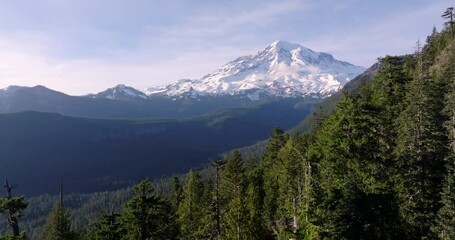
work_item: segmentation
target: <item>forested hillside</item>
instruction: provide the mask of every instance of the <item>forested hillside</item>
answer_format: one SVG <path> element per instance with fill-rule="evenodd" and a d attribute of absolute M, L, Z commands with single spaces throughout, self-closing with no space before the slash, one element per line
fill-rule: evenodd
<path fill-rule="evenodd" d="M 423 46 L 417 42 L 415 53 L 407 56 L 387 56 L 380 60 L 380 70 L 374 79 L 361 87 L 358 93 L 346 93 L 337 104 L 335 112 L 321 121 L 314 132 L 310 134 L 288 136 L 277 129 L 271 137 L 266 154 L 257 162 L 242 158 L 240 154 L 234 153 L 218 163 L 222 169 L 217 177 L 208 181 L 201 181 L 196 172 L 188 174 L 176 212 L 181 236 L 191 236 L 195 239 L 203 239 L 209 236 L 223 236 L 229 239 L 261 239 L 273 238 L 282 239 L 434 239 L 452 239 L 455 230 L 453 179 L 454 124 L 455 56 L 453 36 L 449 28 L 441 33 L 434 31 Z M 209 202 L 203 200 L 207 191 L 212 192 Z"/>
<path fill-rule="evenodd" d="M 54 194 L 59 190 L 54 186 L 59 178 L 59 170 L 64 171 L 68 192 L 88 193 L 98 191 L 113 190 L 128 186 L 145 177 L 157 178 L 175 173 L 182 173 L 193 167 L 204 165 L 224 152 L 239 147 L 250 145 L 267 138 L 268 134 L 277 124 L 286 128 L 291 128 L 310 112 L 316 103 L 307 101 L 299 110 L 293 106 L 301 102 L 295 98 L 276 102 L 269 102 L 255 107 L 226 109 L 187 119 L 146 119 L 124 120 L 78 118 L 49 113 L 28 112 L 9 114 L 0 114 L 0 175 L 22 186 L 15 191 L 20 194 L 37 195 L 45 193 Z"/>
<path fill-rule="evenodd" d="M 235 151 L 218 161 L 214 161 L 206 172 L 191 171 L 183 178 L 175 178 L 171 194 L 159 195 L 149 180 L 145 180 L 134 186 L 134 192 L 122 209 L 105 207 L 109 211 L 101 215 L 86 227 L 78 226 L 78 234 L 68 227 L 60 228 L 48 221 L 43 233 L 52 236 L 52 229 L 65 229 L 71 238 L 92 239 L 327 239 L 455 239 L 455 94 L 455 38 L 452 21 L 442 32 L 434 30 L 424 43 L 417 42 L 415 53 L 404 56 L 388 56 L 381 58 L 378 72 L 372 80 L 362 85 L 358 90 L 343 94 L 337 103 L 334 111 L 327 115 L 320 115 L 312 132 L 289 135 L 279 129 L 274 130 L 269 140 L 265 154 L 258 159 L 246 157 Z M 68 224 L 68 214 L 61 214 L 63 223 Z"/>

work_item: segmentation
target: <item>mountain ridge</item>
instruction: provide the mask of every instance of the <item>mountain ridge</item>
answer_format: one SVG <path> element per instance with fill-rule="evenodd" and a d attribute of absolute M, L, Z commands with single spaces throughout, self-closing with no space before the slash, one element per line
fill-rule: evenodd
<path fill-rule="evenodd" d="M 284 41 L 276 41 L 255 54 L 241 56 L 199 79 L 182 79 L 167 85 L 139 90 L 124 84 L 120 84 L 95 94 L 89 94 L 80 97 L 100 99 L 120 100 L 124 101 L 147 100 L 159 98 L 181 99 L 185 98 L 196 99 L 208 96 L 212 97 L 227 96 L 247 99 L 251 101 L 255 101 L 278 98 L 297 97 L 312 97 L 320 99 L 331 95 L 341 89 L 345 84 L 364 71 L 366 69 L 347 62 L 338 60 L 328 53 L 314 51 L 301 45 Z M 42 88 L 48 91 L 58 92 L 39 85 L 31 87 L 10 86 L 0 90 L 0 97 L 13 96 L 15 92 L 30 89 Z"/>
<path fill-rule="evenodd" d="M 149 97 L 141 91 L 129 86 L 127 86 L 124 84 L 119 84 L 114 87 L 110 88 L 107 89 L 107 90 L 100 92 L 96 94 L 92 94 L 86 95 L 86 97 L 93 98 L 103 98 L 119 100 L 128 100 L 141 99 L 145 100 Z"/>
<path fill-rule="evenodd" d="M 218 95 L 245 96 L 253 100 L 258 100 L 265 96 L 284 97 L 298 97 L 305 96 L 326 97 L 337 91 L 350 80 L 365 70 L 363 67 L 355 66 L 347 62 L 338 60 L 328 53 L 316 52 L 300 45 L 283 41 L 275 41 L 263 50 L 255 54 L 239 57 L 211 73 L 197 80 L 184 79 L 164 86 L 148 88 L 143 90 L 148 96 L 163 96 L 172 97 L 187 96 L 195 98 L 208 95 L 216 96 Z"/>

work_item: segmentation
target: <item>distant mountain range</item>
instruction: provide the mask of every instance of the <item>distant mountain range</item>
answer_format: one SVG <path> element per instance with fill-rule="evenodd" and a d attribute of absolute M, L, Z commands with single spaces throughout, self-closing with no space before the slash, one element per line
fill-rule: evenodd
<path fill-rule="evenodd" d="M 186 98 L 172 99 L 163 97 L 151 98 L 133 97 L 129 94 L 134 92 L 132 88 L 121 86 L 116 87 L 95 95 L 81 96 L 70 96 L 63 93 L 54 91 L 43 86 L 27 87 L 19 87 L 13 86 L 0 90 L 0 113 L 15 113 L 29 111 L 56 113 L 66 116 L 95 118 L 118 119 L 159 118 L 188 118 L 218 110 L 229 108 L 248 107 L 264 103 L 259 101 L 253 102 L 249 99 L 225 97 L 212 97 L 208 96 L 200 99 L 190 99 Z"/>
<path fill-rule="evenodd" d="M 90 94 L 85 97 L 94 98 L 103 98 L 110 99 L 123 100 L 148 99 L 148 96 L 144 93 L 134 88 L 126 86 L 124 84 L 120 84 L 118 85 L 96 94 Z"/>
<path fill-rule="evenodd" d="M 349 63 L 337 60 L 327 53 L 318 53 L 299 45 L 281 41 L 276 41 L 254 55 L 240 57 L 199 80 L 181 80 L 166 86 L 146 89 L 143 91 L 121 84 L 96 94 L 91 94 L 84 96 L 71 96 L 47 88 L 43 86 L 28 87 L 12 86 L 0 90 L 0 113 L 10 113 L 28 111 L 51 112 L 69 116 L 97 118 L 182 118 L 191 117 L 217 110 L 228 108 L 248 107 L 271 101 L 279 101 L 286 98 L 300 98 L 305 101 L 312 97 L 311 102 L 318 101 L 336 92 L 350 80 L 363 71 L 362 67 L 355 66 Z"/>
<path fill-rule="evenodd" d="M 227 96 L 245 98 L 255 101 L 271 98 L 304 97 L 309 96 L 318 97 L 326 97 L 334 93 L 356 76 L 364 71 L 363 67 L 355 66 L 346 62 L 334 59 L 332 55 L 311 50 L 300 45 L 277 40 L 256 54 L 240 57 L 226 64 L 219 69 L 197 80 L 183 79 L 171 84 L 159 87 L 150 87 L 142 91 L 123 85 L 119 85 L 96 94 L 87 95 L 93 98 L 104 98 L 121 100 L 142 99 L 161 97 L 169 97 L 174 99 L 183 98 L 199 98 L 207 96 Z"/>
<path fill-rule="evenodd" d="M 311 50 L 300 45 L 282 41 L 275 41 L 263 50 L 255 54 L 238 58 L 226 64 L 219 69 L 197 80 L 184 79 L 165 86 L 147 88 L 142 91 L 121 84 L 96 94 L 91 94 L 84 96 L 90 98 L 101 98 L 117 100 L 127 100 L 156 98 L 157 96 L 178 97 L 225 96 L 226 95 L 242 97 L 247 97 L 252 100 L 259 100 L 263 97 L 299 97 L 310 96 L 325 97 L 334 93 L 356 76 L 364 71 L 363 67 L 355 66 L 346 62 L 334 59 L 332 55 Z M 0 96 L 12 96 L 16 91 L 25 87 L 11 86 L 5 89 L 0 90 Z"/>
<path fill-rule="evenodd" d="M 302 120 L 325 98 L 333 94 L 364 69 L 335 59 L 329 54 L 315 52 L 300 45 L 277 41 L 255 55 L 240 57 L 199 80 L 182 80 L 166 86 L 141 91 L 124 85 L 119 85 L 99 93 L 82 96 L 72 96 L 40 86 L 30 87 L 11 86 L 0 91 L 0 125 L 0 176 L 11 178 L 21 185 L 21 192 L 35 194 L 52 191 L 60 168 L 65 168 L 68 179 L 68 188 L 76 192 L 89 192 L 120 187 L 122 181 L 137 180 L 148 175 L 152 178 L 183 171 L 217 158 L 222 153 L 235 148 L 253 144 L 266 138 L 275 126 L 289 129 L 295 126 Z"/>

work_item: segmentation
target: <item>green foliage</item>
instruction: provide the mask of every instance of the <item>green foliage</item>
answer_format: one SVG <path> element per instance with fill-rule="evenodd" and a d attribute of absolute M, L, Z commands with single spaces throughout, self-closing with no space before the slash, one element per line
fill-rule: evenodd
<path fill-rule="evenodd" d="M 245 194 L 246 200 L 246 211 L 248 214 L 247 218 L 249 219 L 247 226 L 249 226 L 249 235 L 252 239 L 256 239 L 260 240 L 269 238 L 271 234 L 267 228 L 265 221 L 263 207 L 264 209 L 264 196 L 265 194 L 263 184 L 263 173 L 261 169 L 257 167 L 252 168 L 246 172 L 246 176 L 248 184 Z"/>
<path fill-rule="evenodd" d="M 280 235 L 287 231 L 291 236 L 286 237 L 296 237 L 292 234 L 299 231 L 301 225 L 300 221 L 308 222 L 308 216 L 310 213 L 309 207 L 312 203 L 313 199 L 312 187 L 311 186 L 313 181 L 311 161 L 305 156 L 307 141 L 307 137 L 298 135 L 289 139 L 279 152 L 278 157 L 278 164 L 276 164 L 278 187 L 278 201 L 280 204 L 278 208 L 278 217 L 280 226 L 277 232 Z"/>
<path fill-rule="evenodd" d="M 222 215 L 224 226 L 224 234 L 227 239 L 243 239 L 248 237 L 248 223 L 249 221 L 246 209 L 246 202 L 245 195 L 247 183 L 246 180 L 245 171 L 242 158 L 238 151 L 234 151 L 233 153 L 225 158 L 226 163 L 222 172 L 220 185 L 222 198 L 224 201 L 224 211 Z"/>
<path fill-rule="evenodd" d="M 27 208 L 28 204 L 23 196 L 19 197 L 12 197 L 11 192 L 12 186 L 9 185 L 7 180 L 4 187 L 7 189 L 7 197 L 0 199 L 0 213 L 6 213 L 7 217 L 7 226 L 12 230 L 12 234 L 4 236 L 5 239 L 25 239 L 25 232 L 20 232 L 19 227 L 18 219 L 24 217 L 23 211 Z"/>
<path fill-rule="evenodd" d="M 94 232 L 95 238 L 93 239 L 100 240 L 120 240 L 125 234 L 125 229 L 123 228 L 123 224 L 121 221 L 121 214 L 114 212 L 110 212 L 112 213 L 103 214 L 99 219 L 97 224 L 95 224 L 96 228 Z"/>
<path fill-rule="evenodd" d="M 75 174 L 68 181 L 71 192 L 88 193 L 99 191 L 113 190 L 130 186 L 146 177 L 156 178 L 173 174 L 189 168 L 209 163 L 209 159 L 215 158 L 221 154 L 234 148 L 246 146 L 260 139 L 266 139 L 270 131 L 277 125 L 289 128 L 296 124 L 311 111 L 312 107 L 321 100 L 308 97 L 302 109 L 293 108 L 302 98 L 289 98 L 264 104 L 254 103 L 255 107 L 249 106 L 241 107 L 241 102 L 230 105 L 238 108 L 215 112 L 188 119 L 128 119 L 116 120 L 108 119 L 78 118 L 71 114 L 62 115 L 42 112 L 25 112 L 10 114 L 0 114 L 0 143 L 2 147 L 2 161 L 8 164 L 11 168 L 0 168 L 0 175 L 17 178 L 22 191 L 30 196 L 44 193 L 55 194 L 55 188 L 52 183 L 59 180 L 54 175 L 54 166 L 64 165 L 66 169 L 71 169 Z M 21 170 L 24 165 L 30 170 L 25 176 Z M 120 114 L 131 112 L 125 109 L 124 113 L 118 109 L 111 109 Z M 47 161 L 34 161 L 38 155 Z M 59 149 L 66 155 L 56 154 L 55 149 Z M 174 113 L 183 113 L 180 105 Z M 157 111 L 157 109 L 149 106 L 146 111 Z M 126 104 L 130 101 L 112 101 Z M 202 102 L 191 105 L 197 108 Z M 125 159 L 129 160 L 132 164 L 125 164 Z M 109 159 L 110 164 L 106 165 L 105 159 Z M 102 106 L 96 112 L 105 110 Z M 28 146 L 24 152 L 22 146 Z M 45 182 L 43 176 L 48 176 Z"/>
<path fill-rule="evenodd" d="M 454 7 L 448 7 L 444 13 L 443 13 L 441 17 L 445 19 L 446 19 L 445 25 L 450 29 L 453 38 L 455 35 L 454 28 L 455 22 L 454 20 L 455 16 L 455 12 Z"/>
<path fill-rule="evenodd" d="M 446 105 L 443 111 L 446 117 L 445 128 L 449 143 L 449 152 L 446 158 L 446 170 L 443 188 L 441 196 L 441 201 L 442 207 L 439 209 L 437 217 L 437 224 L 434 229 L 435 234 L 441 239 L 455 239 L 455 160 L 455 53 L 451 52 L 448 57 L 450 61 L 448 65 L 440 76 L 443 81 L 447 82 L 447 86 L 448 90 L 445 99 Z"/>
<path fill-rule="evenodd" d="M 43 228 L 43 233 L 42 231 L 41 239 L 52 240 L 66 240 L 77 239 L 76 233 L 71 230 L 70 216 L 67 210 L 59 203 L 57 203 L 48 217 L 46 223 Z"/>
<path fill-rule="evenodd" d="M 132 187 L 119 190 L 110 192 L 103 192 L 88 194 L 69 194 L 64 197 L 65 207 L 70 213 L 71 222 L 72 228 L 76 231 L 84 230 L 86 226 L 94 222 L 101 214 L 106 212 L 106 210 L 120 212 L 125 203 L 132 197 Z M 52 211 L 55 202 L 58 201 L 58 197 L 45 194 L 47 195 L 34 196 L 27 198 L 28 206 L 24 211 L 24 217 L 20 220 L 21 229 L 26 231 L 28 239 L 40 239 L 43 225 L 45 224 L 47 215 Z M 0 224 L 3 224 L 4 219 L 0 219 L 1 223 Z"/>
<path fill-rule="evenodd" d="M 455 42 L 451 42 L 449 29 L 445 29 L 438 33 L 435 29 L 423 49 L 419 46 L 416 54 L 404 56 L 388 56 L 380 60 L 378 73 L 372 80 L 333 99 L 339 99 L 335 109 L 331 108 L 323 114 L 330 114 L 317 124 L 314 131 L 306 135 L 297 134 L 290 137 L 281 129 L 274 129 L 261 158 L 244 158 L 237 150 L 229 154 L 221 161 L 215 161 L 212 166 L 197 172 L 191 171 L 183 178 L 170 178 L 160 181 L 157 185 L 166 198 L 159 196 L 148 179 L 134 186 L 134 196 L 122 193 L 124 201 L 127 195 L 130 199 L 121 213 L 104 215 L 86 231 L 85 239 L 255 239 L 445 239 L 455 239 L 455 63 Z M 104 206 L 109 202 L 108 198 L 95 206 Z M 89 200 L 101 199 L 101 194 Z M 181 185 L 180 179 L 185 179 L 185 184 Z"/>
<path fill-rule="evenodd" d="M 443 187 L 441 200 L 442 206 L 439 210 L 437 217 L 437 224 L 434 229 L 435 234 L 441 239 L 455 239 L 455 170 L 454 165 L 455 157 L 453 153 L 448 157 L 447 166 L 447 171 Z"/>
<path fill-rule="evenodd" d="M 278 191 L 275 191 L 278 189 L 277 174 L 276 167 L 278 163 L 277 156 L 280 150 L 285 144 L 289 137 L 283 130 L 279 128 L 275 128 L 272 133 L 271 137 L 269 139 L 267 150 L 261 162 L 260 166 L 262 169 L 264 176 L 264 188 L 265 192 L 264 199 L 264 209 L 266 221 L 269 228 L 273 228 L 276 224 L 276 216 L 278 209 Z"/>
<path fill-rule="evenodd" d="M 11 235 L 0 236 L 0 240 L 25 240 L 27 239 L 26 234 L 25 232 L 21 232 L 19 236 L 15 236 Z"/>
<path fill-rule="evenodd" d="M 23 210 L 27 208 L 28 204 L 25 200 L 25 197 L 22 196 L 20 197 L 4 198 L 0 199 L 0 213 L 4 213 L 6 212 L 11 215 L 17 218 L 23 217 Z"/>
<path fill-rule="evenodd" d="M 406 56 L 386 56 L 380 60 L 381 67 L 378 72 L 375 78 L 372 80 L 371 87 L 374 91 L 374 93 L 372 101 L 374 105 L 381 106 L 387 109 L 384 113 L 389 114 L 389 118 L 394 118 L 398 115 L 402 108 L 402 104 L 405 94 L 405 84 L 410 81 L 409 70 L 407 67 L 412 59 Z M 392 126 L 391 122 L 386 122 L 387 125 Z"/>
<path fill-rule="evenodd" d="M 308 151 L 309 156 L 317 162 L 319 195 L 321 201 L 315 210 L 318 216 L 317 222 L 321 222 L 321 228 L 326 230 L 321 235 L 330 238 L 362 239 L 368 236 L 376 239 L 391 238 L 384 233 L 393 233 L 392 229 L 396 226 L 395 209 L 389 204 L 393 203 L 393 198 L 388 191 L 390 185 L 389 178 L 390 171 L 385 171 L 390 165 L 389 158 L 383 158 L 381 143 L 381 134 L 378 134 L 380 122 L 380 108 L 373 105 L 371 94 L 365 90 L 358 96 L 347 95 L 342 98 L 334 115 L 327 119 L 322 129 L 317 133 L 316 138 Z M 380 218 L 387 219 L 387 221 L 379 221 Z"/>
<path fill-rule="evenodd" d="M 172 235 L 173 228 L 173 223 L 168 214 L 172 212 L 170 206 L 159 197 L 154 191 L 150 180 L 146 179 L 134 186 L 135 195 L 126 205 L 125 211 L 123 216 L 123 220 L 127 233 L 124 238 L 133 240 L 162 239 Z"/>
<path fill-rule="evenodd" d="M 174 177 L 173 180 L 172 190 L 172 194 L 170 200 L 172 206 L 175 212 L 176 211 L 177 211 L 181 202 L 183 198 L 183 189 L 180 183 L 180 179 L 178 177 Z"/>
<path fill-rule="evenodd" d="M 418 238 L 429 236 L 431 227 L 434 225 L 435 215 L 439 206 L 439 198 L 435 197 L 439 194 L 443 175 L 443 161 L 445 154 L 445 144 L 444 132 L 442 126 L 442 118 L 440 114 L 442 110 L 437 83 L 430 78 L 426 77 L 422 70 L 417 70 L 415 79 L 408 84 L 408 88 L 405 100 L 406 107 L 400 115 L 398 119 L 398 134 L 396 151 L 398 162 L 397 167 L 398 171 L 397 182 L 397 190 L 400 201 L 400 212 L 404 221 L 407 225 L 408 233 L 409 236 L 414 235 Z"/>
<path fill-rule="evenodd" d="M 205 235 L 204 230 L 204 208 L 203 201 L 204 203 L 203 194 L 203 186 L 201 182 L 199 174 L 191 170 L 187 175 L 187 176 L 183 192 L 183 197 L 180 203 L 178 210 L 178 221 L 180 228 L 181 239 L 201 239 Z"/>

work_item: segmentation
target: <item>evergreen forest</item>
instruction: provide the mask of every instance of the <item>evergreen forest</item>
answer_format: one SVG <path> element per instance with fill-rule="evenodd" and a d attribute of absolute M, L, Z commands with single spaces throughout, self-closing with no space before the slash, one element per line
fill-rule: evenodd
<path fill-rule="evenodd" d="M 10 230 L 2 239 L 49 239 L 145 240 L 150 239 L 234 239 L 238 240 L 299 239 L 455 239 L 455 41 L 453 8 L 448 8 L 444 14 L 447 24 L 440 32 L 435 29 L 425 41 L 415 43 L 415 52 L 405 56 L 387 56 L 379 59 L 379 70 L 371 80 L 366 81 L 353 91 L 342 92 L 333 108 L 328 105 L 317 110 L 312 116 L 311 127 L 306 131 L 285 132 L 276 127 L 267 142 L 265 150 L 258 154 L 250 154 L 245 151 L 233 151 L 202 169 L 191 170 L 187 174 L 158 181 L 144 180 L 115 197 L 111 195 L 98 203 L 98 209 L 75 209 L 66 206 L 63 200 L 57 201 L 42 226 L 32 231 L 23 231 L 21 223 L 27 208 L 38 206 L 27 206 L 27 198 L 10 196 L 0 200 L 0 213 L 5 216 Z M 91 216 L 86 222 L 74 224 L 82 215 Z M 98 198 L 85 198 L 92 202 Z"/>

